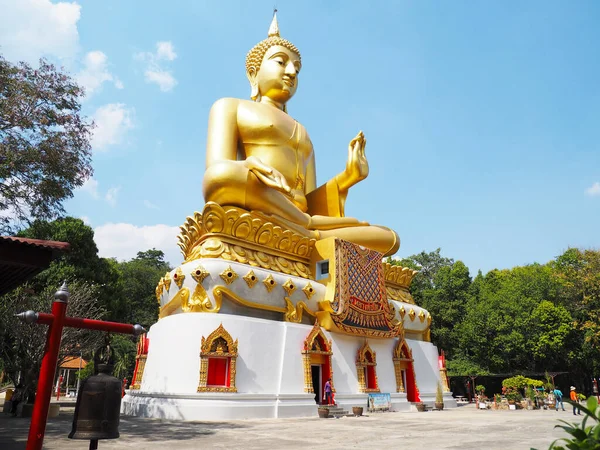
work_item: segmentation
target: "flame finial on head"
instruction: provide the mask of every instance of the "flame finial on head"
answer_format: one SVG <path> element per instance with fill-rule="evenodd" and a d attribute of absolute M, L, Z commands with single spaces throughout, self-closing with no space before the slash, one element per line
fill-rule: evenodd
<path fill-rule="evenodd" d="M 268 31 L 268 37 L 280 37 L 280 35 L 277 18 L 277 9 L 274 9 L 272 21 Z"/>

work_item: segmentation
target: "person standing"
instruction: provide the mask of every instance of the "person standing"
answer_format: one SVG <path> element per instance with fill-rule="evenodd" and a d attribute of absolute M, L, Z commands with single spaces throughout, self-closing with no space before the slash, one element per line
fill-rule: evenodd
<path fill-rule="evenodd" d="M 332 396 L 331 379 L 330 378 L 326 381 L 325 386 L 325 400 L 327 405 L 329 405 L 331 404 Z"/>
<path fill-rule="evenodd" d="M 577 414 L 581 415 L 581 413 L 578 406 L 578 397 L 575 386 L 571 386 L 570 389 L 570 398 L 573 403 L 573 414 L 576 415 L 576 411 L 577 409 Z"/>
<path fill-rule="evenodd" d="M 556 387 L 555 388 L 553 392 L 553 393 L 555 397 L 555 406 L 557 412 L 558 410 L 559 404 L 559 402 L 561 406 L 563 411 L 565 411 L 563 400 L 563 394 L 561 390 Z"/>

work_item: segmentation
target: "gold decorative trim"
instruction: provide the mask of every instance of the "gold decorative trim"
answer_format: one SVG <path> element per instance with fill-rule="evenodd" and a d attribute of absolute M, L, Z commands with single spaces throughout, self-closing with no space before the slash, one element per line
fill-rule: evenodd
<path fill-rule="evenodd" d="M 202 337 L 200 356 L 201 360 L 199 382 L 197 392 L 238 392 L 235 384 L 236 372 L 236 361 L 238 354 L 238 340 L 233 341 L 232 337 L 224 328 L 221 323 L 220 326 L 209 335 L 208 338 Z M 228 362 L 228 372 L 229 386 L 211 386 L 207 385 L 208 372 L 209 366 L 209 358 L 227 358 Z"/>
<path fill-rule="evenodd" d="M 208 294 L 201 284 L 197 284 L 193 293 L 190 298 L 190 290 L 186 286 L 182 287 L 169 303 L 161 308 L 159 318 L 168 316 L 181 307 L 183 312 L 219 313 L 224 296 L 230 300 L 242 306 L 267 311 L 282 313 L 284 321 L 296 323 L 301 323 L 304 311 L 311 316 L 316 318 L 316 312 L 312 311 L 303 301 L 298 302 L 295 306 L 288 297 L 284 297 L 285 306 L 276 306 L 258 303 L 243 298 L 233 292 L 224 286 L 217 286 L 213 288 L 212 292 L 214 300 L 214 305 Z"/>
<path fill-rule="evenodd" d="M 132 390 L 139 390 L 141 386 L 144 371 L 147 358 L 147 353 L 149 344 L 147 334 L 143 333 L 139 337 L 137 345 L 136 360 L 136 366 L 134 372 L 134 376 L 130 388 Z"/>
<path fill-rule="evenodd" d="M 291 296 L 292 294 L 297 288 L 293 281 L 290 279 L 288 279 L 282 286 L 286 292 L 288 296 Z"/>
<path fill-rule="evenodd" d="M 414 320 L 416 316 L 416 313 L 414 309 L 412 308 L 410 309 L 408 314 L 411 321 L 415 321 Z"/>
<path fill-rule="evenodd" d="M 212 304 L 208 295 L 202 284 L 197 284 L 191 297 L 182 302 L 182 310 L 185 312 L 195 312 L 214 313 L 218 313 L 220 309 L 220 303 L 214 305 Z"/>
<path fill-rule="evenodd" d="M 178 267 L 173 275 L 173 280 L 179 288 L 181 288 L 184 281 L 185 277 L 181 268 L 182 267 Z"/>
<path fill-rule="evenodd" d="M 318 323 L 316 320 L 315 323 L 304 342 L 303 349 L 301 353 L 303 357 L 304 373 L 304 391 L 308 393 L 314 393 L 314 388 L 312 382 L 312 375 L 311 368 L 313 356 L 317 357 L 321 355 L 326 358 L 329 366 L 329 377 L 331 381 L 332 392 L 335 392 L 333 380 L 332 349 L 332 341 L 328 340 Z"/>
<path fill-rule="evenodd" d="M 426 317 L 424 312 L 422 309 L 418 315 L 419 319 L 421 323 L 424 323 Z"/>
<path fill-rule="evenodd" d="M 303 289 L 302 290 L 308 300 L 314 295 L 315 291 L 311 283 L 309 282 L 307 282 L 307 283 Z"/>
<path fill-rule="evenodd" d="M 243 278 L 250 289 L 254 287 L 254 286 L 258 281 L 258 279 L 253 270 L 250 270 Z"/>
<path fill-rule="evenodd" d="M 169 271 L 168 273 L 167 271 L 164 277 L 164 285 L 167 293 L 169 293 L 171 283 L 171 279 Z"/>
<path fill-rule="evenodd" d="M 307 231 L 302 235 L 299 229 L 292 230 L 284 223 L 258 212 L 249 212 L 243 209 L 230 206 L 222 207 L 213 202 L 208 202 L 201 213 L 195 212 L 193 217 L 188 217 L 180 229 L 178 240 L 185 262 L 205 257 L 218 258 L 239 262 L 296 276 L 311 278 L 310 258 L 315 242 L 314 233 Z"/>
<path fill-rule="evenodd" d="M 277 284 L 272 275 L 273 274 L 269 274 L 263 281 L 263 283 L 265 286 L 268 292 L 271 292 Z"/>
<path fill-rule="evenodd" d="M 159 319 L 167 316 L 172 314 L 176 310 L 181 307 L 185 304 L 187 304 L 190 293 L 190 289 L 184 286 L 177 293 L 169 302 L 160 309 L 159 315 Z"/>
<path fill-rule="evenodd" d="M 430 313 L 428 313 L 427 318 L 427 322 L 429 327 L 430 326 L 432 322 L 432 317 Z"/>
<path fill-rule="evenodd" d="M 368 393 L 376 393 L 380 392 L 376 367 L 376 354 L 370 347 L 366 339 L 357 352 L 356 365 L 359 387 L 359 392 Z M 375 388 L 368 388 L 366 384 L 365 373 L 366 367 L 373 366 L 375 377 Z"/>
<path fill-rule="evenodd" d="M 205 278 L 209 276 L 210 274 L 200 263 L 191 273 L 192 278 L 199 284 L 201 285 Z"/>
<path fill-rule="evenodd" d="M 238 278 L 238 274 L 232 269 L 231 265 L 227 265 L 229 266 L 223 270 L 224 271 L 220 273 L 220 276 L 228 285 L 232 283 Z"/>

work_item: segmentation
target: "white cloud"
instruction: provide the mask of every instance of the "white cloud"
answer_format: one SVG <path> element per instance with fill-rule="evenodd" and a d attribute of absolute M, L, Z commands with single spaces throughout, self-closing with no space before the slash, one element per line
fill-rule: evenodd
<path fill-rule="evenodd" d="M 113 207 L 116 206 L 118 194 L 121 188 L 120 186 L 118 187 L 113 187 L 109 188 L 105 196 L 105 199 L 109 205 Z"/>
<path fill-rule="evenodd" d="M 92 177 L 89 177 L 80 188 L 82 191 L 87 192 L 95 199 L 99 198 L 98 189 L 98 181 Z"/>
<path fill-rule="evenodd" d="M 176 242 L 176 238 L 179 233 L 179 228 L 175 226 L 171 226 L 160 224 L 149 226 L 137 226 L 125 223 L 109 223 L 95 228 L 94 233 L 94 238 L 99 250 L 99 256 L 104 257 L 113 257 L 119 260 L 127 260 L 135 257 L 139 251 L 144 251 L 153 248 L 161 250 L 165 253 L 165 259 L 173 265 L 178 264 L 183 260 Z"/>
<path fill-rule="evenodd" d="M 172 61 L 176 59 L 177 55 L 174 50 L 173 44 L 169 41 L 162 41 L 156 43 L 156 52 L 143 52 L 135 54 L 134 58 L 139 61 L 144 62 L 146 66 L 144 73 L 145 80 L 149 83 L 153 83 L 158 85 L 161 91 L 166 92 L 170 91 L 177 85 L 177 81 L 170 70 L 164 67 L 164 61 Z"/>
<path fill-rule="evenodd" d="M 173 61 L 177 56 L 174 50 L 173 44 L 169 41 L 162 41 L 156 43 L 157 50 L 156 55 L 157 59 L 164 59 L 169 61 Z"/>
<path fill-rule="evenodd" d="M 123 103 L 115 103 L 113 104 L 108 104 L 99 108 L 96 111 L 93 116 L 96 126 L 91 142 L 93 150 L 104 151 L 107 147 L 121 143 L 127 130 L 133 128 L 133 118 L 136 111 L 132 108 L 127 108 Z"/>
<path fill-rule="evenodd" d="M 148 200 L 144 200 L 143 202 L 144 206 L 145 206 L 149 209 L 154 209 L 159 210 L 160 208 L 156 205 Z"/>
<path fill-rule="evenodd" d="M 53 3 L 49 0 L 0 0 L 0 50 L 7 59 L 12 61 L 24 60 L 34 64 L 41 56 L 54 56 L 60 58 L 72 58 L 77 51 L 79 39 L 77 24 L 80 18 L 81 6 L 75 2 L 63 2 Z"/>
<path fill-rule="evenodd" d="M 154 83 L 158 85 L 161 91 L 166 92 L 172 90 L 177 83 L 176 79 L 173 76 L 170 72 L 159 70 L 147 70 L 145 73 L 145 78 L 147 82 Z"/>
<path fill-rule="evenodd" d="M 82 69 L 76 76 L 77 82 L 84 87 L 88 98 L 101 88 L 104 82 L 112 82 L 117 89 L 122 89 L 123 85 L 121 81 L 109 72 L 108 67 L 108 57 L 101 51 L 97 50 L 86 53 L 83 62 L 84 67 Z"/>
<path fill-rule="evenodd" d="M 590 196 L 600 196 L 600 182 L 595 182 L 590 187 L 585 190 L 585 193 Z"/>
<path fill-rule="evenodd" d="M 80 218 L 86 225 L 91 226 L 91 221 L 88 216 L 81 216 Z"/>

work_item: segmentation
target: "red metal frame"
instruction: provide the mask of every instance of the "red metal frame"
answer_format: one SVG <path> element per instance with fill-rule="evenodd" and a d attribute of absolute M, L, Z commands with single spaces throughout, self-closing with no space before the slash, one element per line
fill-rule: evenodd
<path fill-rule="evenodd" d="M 118 333 L 135 335 L 144 330 L 140 326 L 81 318 L 66 317 L 68 294 L 67 288 L 65 284 L 56 294 L 52 307 L 52 313 L 35 313 L 35 321 L 39 324 L 49 325 L 43 357 L 38 382 L 38 387 L 33 409 L 26 450 L 41 450 L 43 443 L 50 402 L 52 394 L 54 376 L 56 369 L 63 328 L 70 327 Z"/>

